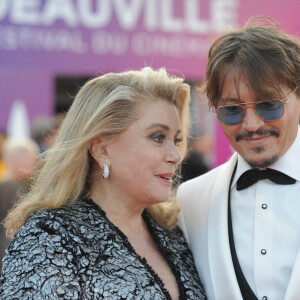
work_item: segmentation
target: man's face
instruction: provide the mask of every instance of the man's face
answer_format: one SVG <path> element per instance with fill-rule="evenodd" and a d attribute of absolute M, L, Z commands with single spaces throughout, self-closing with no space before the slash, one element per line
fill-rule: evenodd
<path fill-rule="evenodd" d="M 284 104 L 284 111 L 283 115 L 280 119 L 273 121 L 265 121 L 259 117 L 253 107 L 248 108 L 242 122 L 236 125 L 225 125 L 219 122 L 232 147 L 253 167 L 259 167 L 263 168 L 272 164 L 276 161 L 290 148 L 296 137 L 298 129 L 300 110 L 300 98 L 295 94 L 291 95 L 293 91 L 284 85 L 281 86 L 283 97 L 278 96 L 277 99 L 286 100 L 291 96 L 291 99 L 287 104 Z M 229 74 L 224 85 L 219 103 L 223 105 L 245 103 L 245 104 L 260 101 L 254 93 L 249 89 L 247 80 L 243 76 L 236 86 L 234 74 Z"/>

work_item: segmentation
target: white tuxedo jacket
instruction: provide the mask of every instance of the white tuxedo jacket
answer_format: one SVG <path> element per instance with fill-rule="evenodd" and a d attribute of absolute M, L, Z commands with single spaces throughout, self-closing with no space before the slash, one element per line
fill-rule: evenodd
<path fill-rule="evenodd" d="M 236 277 L 232 261 L 228 236 L 228 194 L 230 181 L 237 159 L 237 155 L 235 152 L 230 160 L 226 163 L 201 176 L 181 184 L 178 190 L 178 199 L 182 206 L 179 220 L 179 224 L 185 235 L 194 256 L 195 261 L 200 278 L 205 288 L 208 300 L 243 300 Z M 299 249 L 296 259 L 284 300 L 300 300 L 300 251 Z"/>

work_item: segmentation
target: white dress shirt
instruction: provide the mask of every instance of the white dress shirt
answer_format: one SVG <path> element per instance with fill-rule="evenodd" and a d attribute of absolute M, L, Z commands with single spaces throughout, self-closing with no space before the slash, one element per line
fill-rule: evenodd
<path fill-rule="evenodd" d="M 235 246 L 238 259 L 245 278 L 253 291 L 259 299 L 267 300 L 280 300 L 284 299 L 289 280 L 291 276 L 296 255 L 300 247 L 300 131 L 298 127 L 298 133 L 295 141 L 287 152 L 273 165 L 269 167 L 278 170 L 295 179 L 297 183 L 290 185 L 279 185 L 274 183 L 269 180 L 261 180 L 249 188 L 239 191 L 236 190 L 236 183 L 240 175 L 251 168 L 239 154 L 238 159 L 238 165 L 231 188 L 231 204 L 233 231 Z M 300 288 L 300 278 L 299 280 L 299 290 Z"/>

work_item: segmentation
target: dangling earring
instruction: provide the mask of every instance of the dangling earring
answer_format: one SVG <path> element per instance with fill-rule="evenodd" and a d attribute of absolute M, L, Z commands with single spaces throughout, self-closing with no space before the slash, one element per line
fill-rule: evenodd
<path fill-rule="evenodd" d="M 107 179 L 109 177 L 110 169 L 109 171 L 109 167 L 105 162 L 103 165 L 103 179 Z"/>

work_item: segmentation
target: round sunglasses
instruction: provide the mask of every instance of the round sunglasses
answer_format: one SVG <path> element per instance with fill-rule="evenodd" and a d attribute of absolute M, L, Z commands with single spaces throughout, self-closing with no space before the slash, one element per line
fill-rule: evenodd
<path fill-rule="evenodd" d="M 236 125 L 242 122 L 248 108 L 255 108 L 256 114 L 265 121 L 274 121 L 279 119 L 283 116 L 284 110 L 284 104 L 287 104 L 291 99 L 297 89 L 297 87 L 291 94 L 287 100 L 281 100 L 277 99 L 268 101 L 264 101 L 249 103 L 245 103 L 230 105 L 221 106 L 212 111 L 217 114 L 219 121 L 225 125 Z"/>

